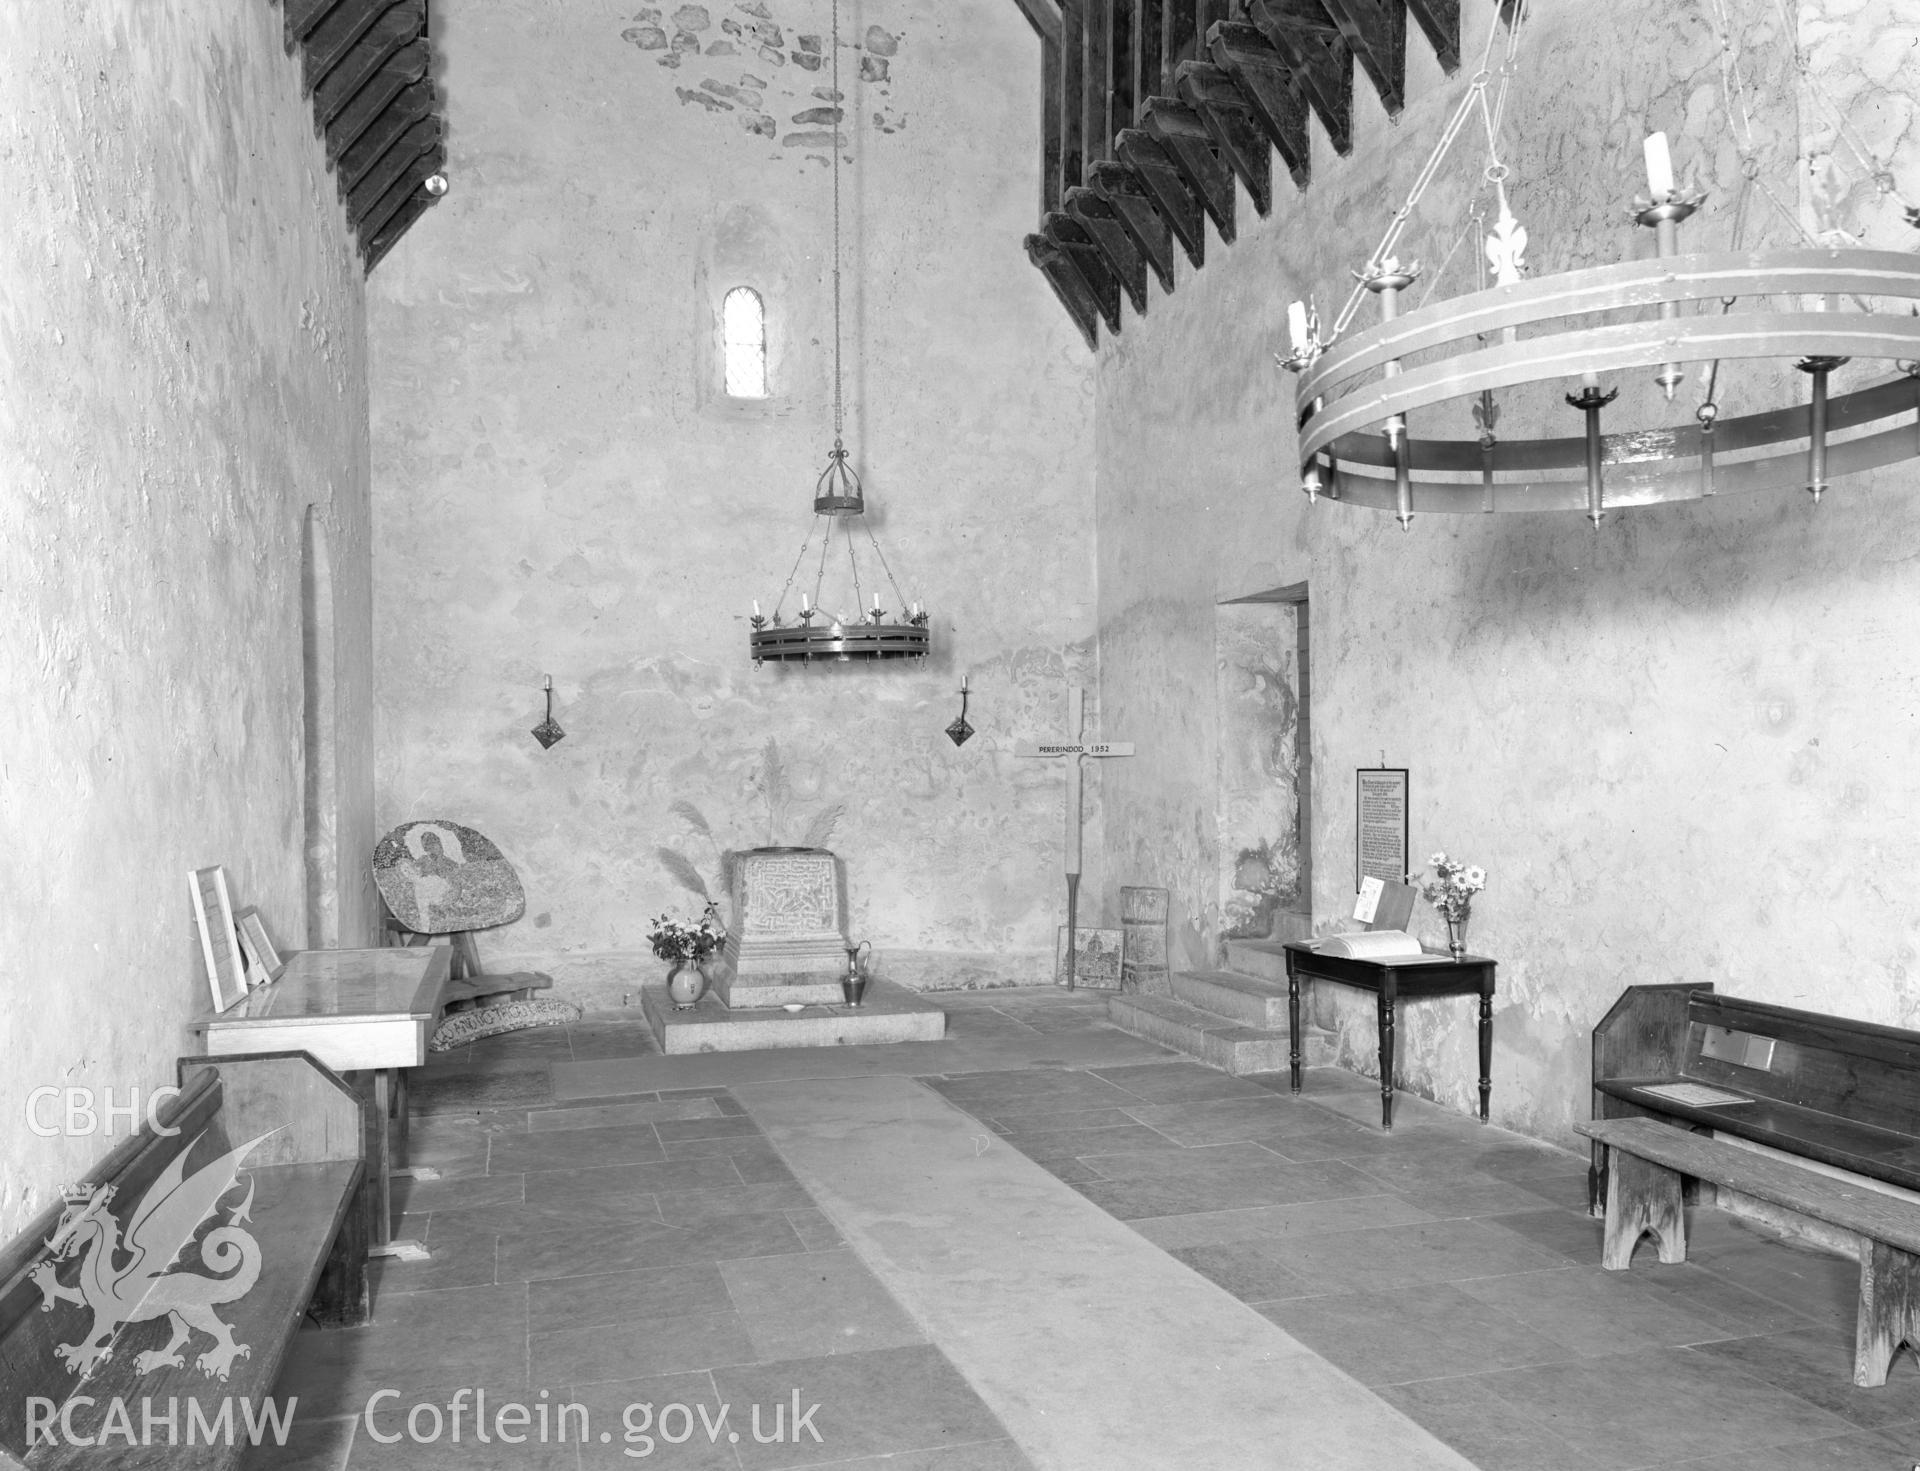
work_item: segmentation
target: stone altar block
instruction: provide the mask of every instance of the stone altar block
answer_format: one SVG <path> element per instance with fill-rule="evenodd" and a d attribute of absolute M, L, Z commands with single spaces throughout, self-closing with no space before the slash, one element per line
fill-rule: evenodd
<path fill-rule="evenodd" d="M 796 1003 L 833 1005 L 843 1000 L 840 981 L 847 969 L 846 907 L 835 855 L 825 849 L 763 848 L 737 854 L 733 866 L 732 893 L 734 919 L 713 989 L 729 1008 L 764 1008 Z"/>

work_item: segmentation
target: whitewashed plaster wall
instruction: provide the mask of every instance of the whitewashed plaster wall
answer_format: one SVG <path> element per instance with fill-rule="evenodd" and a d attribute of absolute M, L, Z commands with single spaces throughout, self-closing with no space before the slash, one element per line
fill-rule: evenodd
<path fill-rule="evenodd" d="M 381 823 L 441 817 L 471 824 L 500 845 L 527 885 L 527 917 L 479 940 L 487 963 L 548 969 L 568 994 L 615 1003 L 660 971 L 644 945 L 652 915 L 700 910 L 657 855 L 672 848 L 716 884 L 718 848 L 798 841 L 817 816 L 844 805 L 830 844 L 847 862 L 853 932 L 873 940 L 887 972 L 921 984 L 1044 975 L 1063 904 L 1059 770 L 1011 755 L 1013 738 L 1059 729 L 1067 673 L 1092 681 L 1091 357 L 1022 253 L 1038 194 L 1038 40 L 1008 0 L 849 0 L 842 5 L 848 442 L 901 592 L 934 610 L 935 656 L 923 667 L 754 668 L 747 655 L 750 599 L 771 610 L 812 520 L 812 487 L 832 443 L 828 7 L 825 0 L 642 6 L 594 2 L 438 7 L 453 190 L 388 258 L 372 284 Z M 761 290 L 770 311 L 772 400 L 745 405 L 720 392 L 719 305 L 728 288 Z M 550 672 L 564 741 L 545 752 L 531 739 Z M 957 750 L 943 733 L 970 676 L 975 738 Z M 791 791 L 770 828 L 765 753 L 774 741 Z M 673 809 L 697 809 L 711 839 Z"/>
<path fill-rule="evenodd" d="M 1911 467 L 1840 483 L 1817 509 L 1800 490 L 1614 514 L 1596 536 L 1579 516 L 1419 517 L 1406 535 L 1384 514 L 1304 501 L 1298 489 L 1290 378 L 1275 368 L 1290 298 L 1311 296 L 1330 321 L 1475 69 L 1489 7 L 1466 7 L 1462 73 L 1443 79 L 1423 41 L 1410 40 L 1407 114 L 1392 124 L 1360 78 L 1354 156 L 1336 160 L 1316 127 L 1313 188 L 1258 224 L 1242 196 L 1243 236 L 1100 348 L 1097 477 L 1102 690 L 1115 727 L 1141 743 L 1142 757 L 1108 776 L 1108 867 L 1118 881 L 1170 885 L 1178 964 L 1207 964 L 1218 932 L 1210 756 L 1217 737 L 1211 660 L 1216 601 L 1304 579 L 1313 603 L 1314 916 L 1329 930 L 1352 908 L 1353 769 L 1386 760 L 1410 768 L 1413 862 L 1441 847 L 1491 871 L 1473 918 L 1473 946 L 1501 962 L 1492 1102 L 1497 1120 L 1565 1143 L 1589 1109 L 1589 1030 L 1628 983 L 1696 980 L 1751 997 L 1889 1023 L 1920 1026 L 1920 924 L 1910 881 L 1920 857 L 1920 511 Z M 1915 243 L 1890 200 L 1829 175 L 1830 115 L 1796 87 L 1778 5 L 1747 0 L 1729 5 L 1753 127 L 1728 120 L 1711 12 L 1691 7 L 1541 5 L 1520 57 L 1505 151 L 1535 274 L 1650 252 L 1622 211 L 1645 184 L 1639 144 L 1648 129 L 1669 131 L 1678 168 L 1711 194 L 1685 237 L 1706 247 L 1731 244 L 1745 146 L 1783 210 L 1755 194 L 1744 241 L 1794 241 L 1793 213 L 1897 250 Z M 1802 7 L 1813 70 L 1892 165 L 1905 198 L 1920 197 L 1920 161 L 1910 140 L 1920 6 L 1883 3 Z M 1405 1006 L 1401 1032 L 1404 1084 L 1467 1110 L 1476 1071 L 1469 1001 Z M 1470 142 L 1436 182 L 1399 252 L 1434 273 L 1452 249 L 1484 157 Z M 1329 990 L 1346 1062 L 1373 1071 L 1372 1000 Z M 1618 408 L 1683 423 L 1699 400 L 1691 380 L 1668 411 L 1649 384 L 1628 384 Z M 1571 412 L 1512 395 L 1502 433 L 1546 422 L 1572 434 Z M 1472 289 L 1474 241 L 1468 239 L 1438 290 Z M 1432 432 L 1474 433 L 1464 403 L 1429 420 Z M 1761 396 L 1730 370 L 1727 404 Z M 1423 905 L 1416 918 L 1431 940 L 1441 928 Z"/>
<path fill-rule="evenodd" d="M 9 614 L 0 625 L 0 829 L 0 1239 L 9 1236 L 110 1147 L 105 1134 L 41 1138 L 26 1126 L 26 1097 L 38 1086 L 114 1089 L 114 1101 L 173 1082 L 176 1057 L 194 1050 L 184 1023 L 208 998 L 185 880 L 191 866 L 224 863 L 239 902 L 257 904 L 282 946 L 307 940 L 303 870 L 301 552 L 307 506 L 319 505 L 331 531 L 336 580 L 343 792 L 332 822 L 349 842 L 368 834 L 368 480 L 363 285 L 276 6 L 220 0 L 42 0 L 0 8 L 0 197 L 8 202 L 0 252 L 0 572 Z M 366 903 L 347 893 L 337 905 L 348 934 L 366 934 Z"/>

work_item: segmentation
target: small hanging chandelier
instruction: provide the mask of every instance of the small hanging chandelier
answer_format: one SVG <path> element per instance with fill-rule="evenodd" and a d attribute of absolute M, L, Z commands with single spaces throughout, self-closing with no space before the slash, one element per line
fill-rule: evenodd
<path fill-rule="evenodd" d="M 1524 6 L 1514 11 L 1498 101 L 1485 98 L 1492 71 L 1483 65 L 1404 207 L 1363 272 L 1326 340 L 1304 302 L 1289 309 L 1292 354 L 1279 362 L 1298 374 L 1299 472 L 1307 496 L 1392 511 L 1404 530 L 1418 513 L 1578 510 L 1597 528 L 1613 509 L 1787 486 L 1803 487 L 1817 503 L 1833 479 L 1920 456 L 1920 262 L 1912 254 L 1809 241 L 1807 249 L 1739 249 L 1747 201 L 1760 176 L 1749 147 L 1732 251 L 1681 253 L 1678 229 L 1704 198 L 1676 187 L 1665 135 L 1647 138 L 1648 197 L 1636 200 L 1628 216 L 1655 235 L 1654 257 L 1524 280 L 1525 233 L 1508 209 L 1505 167 L 1494 148 Z M 1495 279 L 1480 290 L 1403 312 L 1402 296 L 1421 273 L 1389 253 L 1445 152 L 1475 109 L 1484 115 L 1491 159 L 1484 176 L 1497 198 L 1498 218 L 1483 245 Z M 1645 368 L 1671 402 L 1688 363 L 1699 364 L 1700 399 L 1692 425 L 1602 433 L 1602 412 L 1619 394 L 1598 375 Z M 1716 400 L 1723 362 L 1758 359 L 1784 363 L 1808 379 L 1808 399 L 1722 419 Z M 1571 434 L 1502 440 L 1495 391 L 1576 378 L 1581 390 L 1563 397 L 1578 416 Z M 1471 402 L 1476 438 L 1415 438 L 1409 414 L 1462 398 Z M 1856 359 L 1881 359 L 1892 375 L 1830 398 L 1829 375 Z M 1355 308 L 1369 294 L 1379 303 L 1378 324 L 1347 335 Z M 1892 176 L 1871 158 L 1884 193 Z M 1729 111 L 1738 68 L 1728 67 Z"/>
<path fill-rule="evenodd" d="M 930 649 L 929 616 L 920 602 L 907 603 L 873 532 L 864 521 L 864 490 L 844 444 L 841 263 L 840 126 L 848 114 L 840 88 L 838 0 L 834 0 L 832 23 L 832 89 L 836 114 L 831 161 L 833 204 L 834 445 L 814 490 L 815 517 L 770 616 L 764 616 L 757 600 L 752 604 L 750 647 L 754 662 L 844 662 L 926 657 Z M 840 530 L 851 589 L 851 607 L 831 611 L 822 599 L 836 524 Z M 898 620 L 889 617 L 896 610 L 884 608 L 877 578 L 864 584 L 854 530 L 861 529 L 896 604 Z M 798 612 L 787 622 L 786 601 L 819 533 L 820 542 L 811 591 L 800 591 Z"/>

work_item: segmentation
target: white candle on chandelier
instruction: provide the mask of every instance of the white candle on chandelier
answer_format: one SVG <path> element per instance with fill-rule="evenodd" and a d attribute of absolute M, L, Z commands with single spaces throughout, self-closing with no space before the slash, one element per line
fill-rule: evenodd
<path fill-rule="evenodd" d="M 1304 302 L 1296 300 L 1288 307 L 1288 324 L 1292 348 L 1295 353 L 1302 354 L 1308 350 L 1309 343 L 1308 339 L 1307 310 Z"/>
<path fill-rule="evenodd" d="M 872 598 L 872 608 L 874 612 L 878 613 L 881 608 L 879 593 L 875 592 Z"/>
<path fill-rule="evenodd" d="M 753 616 L 757 618 L 761 616 L 761 609 L 757 599 L 752 601 L 752 608 Z"/>
<path fill-rule="evenodd" d="M 1598 390 L 1599 382 L 1597 374 L 1593 372 L 1586 372 L 1581 375 L 1582 387 L 1591 390 Z"/>
<path fill-rule="evenodd" d="M 1673 194 L 1675 186 L 1667 135 L 1663 132 L 1656 132 L 1647 136 L 1644 143 L 1644 156 L 1652 201 L 1657 204 L 1667 201 Z"/>
<path fill-rule="evenodd" d="M 801 595 L 801 610 L 803 613 L 811 611 L 809 595 L 803 592 Z"/>

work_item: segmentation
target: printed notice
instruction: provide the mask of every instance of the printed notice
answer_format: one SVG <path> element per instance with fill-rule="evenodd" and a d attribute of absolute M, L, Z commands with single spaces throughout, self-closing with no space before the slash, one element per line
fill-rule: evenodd
<path fill-rule="evenodd" d="M 1392 883 L 1403 883 L 1408 872 L 1408 770 L 1377 768 L 1356 770 L 1356 890 L 1371 876 Z"/>

